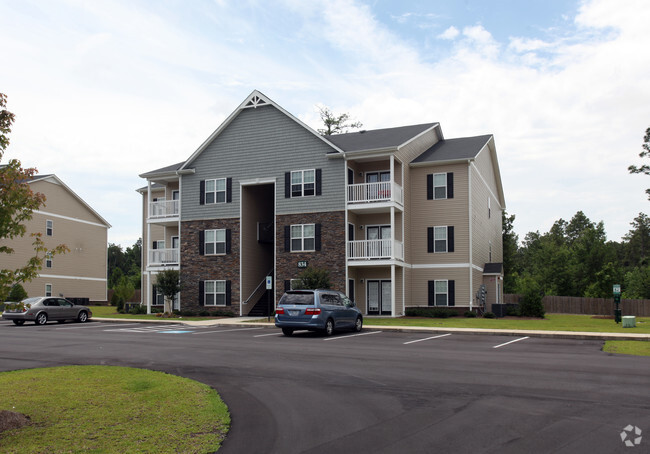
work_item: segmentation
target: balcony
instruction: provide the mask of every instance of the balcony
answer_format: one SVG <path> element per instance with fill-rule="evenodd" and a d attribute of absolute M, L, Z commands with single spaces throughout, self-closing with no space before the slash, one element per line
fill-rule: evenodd
<path fill-rule="evenodd" d="M 165 200 L 163 201 L 157 201 L 149 203 L 149 219 L 159 219 L 176 218 L 179 216 L 180 206 L 180 200 Z"/>
<path fill-rule="evenodd" d="M 179 264 L 180 260 L 180 250 L 177 248 L 169 248 L 167 249 L 156 249 L 150 250 L 148 256 L 149 260 L 148 264 L 152 266 L 162 266 L 166 265 Z"/>
<path fill-rule="evenodd" d="M 381 239 L 377 240 L 348 241 L 348 260 L 356 260 L 404 260 L 404 251 L 402 242 L 391 239 Z"/>
<path fill-rule="evenodd" d="M 403 206 L 403 188 L 395 182 L 387 181 L 385 182 L 380 182 L 356 184 L 348 185 L 347 202 L 351 205 L 369 204 L 378 203 L 385 203 L 392 202 Z"/>

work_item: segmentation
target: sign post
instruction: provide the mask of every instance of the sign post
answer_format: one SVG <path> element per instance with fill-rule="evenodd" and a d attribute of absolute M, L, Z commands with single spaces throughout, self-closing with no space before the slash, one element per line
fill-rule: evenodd
<path fill-rule="evenodd" d="M 619 307 L 620 302 L 621 288 L 620 284 L 614 284 L 613 287 L 613 293 L 615 306 L 614 313 L 615 317 L 615 321 L 617 324 L 622 321 L 621 314 L 621 310 Z"/>
<path fill-rule="evenodd" d="M 267 321 L 270 322 L 271 308 L 271 298 L 272 280 L 272 276 L 266 276 L 267 301 L 267 312 L 268 316 Z"/>

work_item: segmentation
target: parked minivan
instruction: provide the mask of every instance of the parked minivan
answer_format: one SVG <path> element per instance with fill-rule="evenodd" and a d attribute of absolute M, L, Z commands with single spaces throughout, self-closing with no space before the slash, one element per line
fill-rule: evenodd
<path fill-rule="evenodd" d="M 363 318 L 360 310 L 356 307 L 355 303 L 344 294 L 334 290 L 319 289 L 315 290 L 291 290 L 286 292 L 278 303 L 275 316 L 275 326 L 281 328 L 285 336 L 291 336 L 295 330 L 321 331 L 327 336 L 332 335 L 335 330 L 342 329 L 350 329 L 358 332 L 362 330 Z"/>

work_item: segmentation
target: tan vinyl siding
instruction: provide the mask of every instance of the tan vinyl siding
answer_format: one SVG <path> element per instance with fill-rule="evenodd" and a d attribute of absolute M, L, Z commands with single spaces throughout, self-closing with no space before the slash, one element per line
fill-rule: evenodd
<path fill-rule="evenodd" d="M 498 263 L 503 261 L 502 248 L 502 212 L 498 200 L 495 199 L 496 187 L 492 162 L 488 157 L 490 150 L 486 148 L 481 154 L 486 157 L 476 161 L 471 168 L 472 176 L 472 197 L 473 263 L 482 268 L 487 262 Z M 492 245 L 492 258 L 489 253 L 490 241 Z M 488 217 L 488 203 L 491 207 L 491 215 Z"/>
<path fill-rule="evenodd" d="M 455 306 L 468 306 L 471 298 L 468 279 L 469 275 L 469 269 L 465 267 L 463 268 L 429 268 L 425 269 L 419 268 L 415 268 L 410 270 L 411 278 L 411 299 L 407 302 L 407 306 L 428 306 L 428 281 L 433 280 L 455 280 Z"/>
<path fill-rule="evenodd" d="M 98 217 L 85 205 L 70 193 L 65 187 L 50 180 L 42 180 L 30 183 L 30 187 L 33 192 L 39 192 L 45 194 L 46 200 L 44 205 L 39 211 L 56 214 L 89 222 L 105 225 L 103 220 Z"/>

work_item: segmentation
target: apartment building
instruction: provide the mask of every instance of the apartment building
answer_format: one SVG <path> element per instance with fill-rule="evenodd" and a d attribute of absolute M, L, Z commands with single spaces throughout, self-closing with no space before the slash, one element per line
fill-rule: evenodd
<path fill-rule="evenodd" d="M 503 280 L 501 226 L 505 203 L 493 136 L 489 135 L 445 140 L 438 122 L 328 136 L 322 136 L 260 92 L 255 90 L 185 161 L 141 174 L 148 186 L 139 189 L 143 197 L 143 305 L 162 305 L 162 296 L 155 289 L 155 275 L 164 268 L 180 269 L 183 288 L 175 302 L 175 308 L 200 311 L 217 308 L 245 316 L 264 307 L 272 307 L 306 266 L 328 269 L 333 288 L 346 292 L 367 315 L 403 316 L 407 307 L 440 306 L 467 309 L 477 306 L 477 295 L 483 290 L 487 304 L 501 302 Z M 266 276 L 273 276 L 272 301 L 266 301 Z"/>
<path fill-rule="evenodd" d="M 87 299 L 91 302 L 107 300 L 107 234 L 111 225 L 61 180 L 55 174 L 35 176 L 27 182 L 33 192 L 45 194 L 46 199 L 45 204 L 38 210 L 33 212 L 32 219 L 26 222 L 26 234 L 22 237 L 0 241 L 0 245 L 8 245 L 16 251 L 10 255 L 3 256 L 3 268 L 16 269 L 25 265 L 34 254 L 32 233 L 40 233 L 45 246 L 51 249 L 62 243 L 68 247 L 68 253 L 45 257 L 39 276 L 31 281 L 22 284 L 29 296 L 62 296 L 74 299 Z"/>

